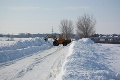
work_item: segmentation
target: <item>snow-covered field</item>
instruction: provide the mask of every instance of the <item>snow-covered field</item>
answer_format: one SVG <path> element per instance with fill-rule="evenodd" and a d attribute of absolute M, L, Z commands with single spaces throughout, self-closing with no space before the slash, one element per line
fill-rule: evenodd
<path fill-rule="evenodd" d="M 38 38 L 34 38 L 34 39 L 21 40 L 17 40 L 9 42 L 0 41 L 0 80 L 120 80 L 120 44 L 97 44 L 92 41 L 89 39 L 81 39 L 77 41 L 73 41 L 72 43 L 67 46 L 61 46 L 63 45 L 53 47 L 51 44 L 52 44 L 52 41 L 46 42 L 42 39 Z"/>

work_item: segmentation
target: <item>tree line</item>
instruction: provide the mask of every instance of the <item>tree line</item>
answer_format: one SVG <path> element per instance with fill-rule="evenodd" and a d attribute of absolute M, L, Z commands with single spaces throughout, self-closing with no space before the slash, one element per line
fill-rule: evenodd
<path fill-rule="evenodd" d="M 27 38 L 32 37 L 32 34 L 28 33 L 20 33 L 17 35 L 11 34 L 7 33 L 9 34 L 0 34 L 0 37 L 4 37 L 13 38 Z"/>
<path fill-rule="evenodd" d="M 0 37 L 4 37 L 13 38 L 28 38 L 41 37 L 45 37 L 47 35 L 52 35 L 47 33 L 46 34 L 42 34 L 38 33 L 37 34 L 25 33 L 21 33 L 17 34 L 16 35 L 14 34 L 0 34 Z M 56 33 L 52 33 L 57 36 L 60 34 Z"/>

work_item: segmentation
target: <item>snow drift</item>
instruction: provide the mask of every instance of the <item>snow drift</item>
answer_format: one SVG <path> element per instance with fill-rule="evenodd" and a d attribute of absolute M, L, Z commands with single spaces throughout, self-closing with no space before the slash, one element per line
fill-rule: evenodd
<path fill-rule="evenodd" d="M 92 40 L 88 39 L 84 39 L 86 38 L 82 39 L 79 39 L 81 40 L 72 43 L 70 47 L 69 53 L 64 64 L 62 68 L 62 70 L 59 77 L 59 74 L 57 78 L 55 79 L 57 80 L 120 80 L 120 74 L 116 72 L 111 69 L 110 68 L 109 61 L 107 59 L 108 55 L 112 54 L 111 52 L 110 54 L 110 49 L 108 49 L 99 44 L 94 43 Z"/>
<path fill-rule="evenodd" d="M 39 51 L 47 49 L 53 46 L 51 44 L 49 40 L 49 42 L 45 42 L 44 39 L 38 38 L 32 38 L 34 39 L 26 40 L 20 40 L 16 42 L 14 42 L 10 45 L 2 46 L 0 46 L 0 63 L 1 63 L 14 60 L 21 58 L 26 56 L 31 55 Z"/>

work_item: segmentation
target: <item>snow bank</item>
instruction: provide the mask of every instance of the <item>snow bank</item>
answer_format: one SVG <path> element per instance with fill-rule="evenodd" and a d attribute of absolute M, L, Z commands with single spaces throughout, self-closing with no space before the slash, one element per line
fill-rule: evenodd
<path fill-rule="evenodd" d="M 86 38 L 82 39 L 78 40 L 80 41 L 74 42 L 72 43 L 70 47 L 69 53 L 63 66 L 62 69 L 61 73 L 59 73 L 63 76 L 57 78 L 56 80 L 120 80 L 120 74 L 115 72 L 112 70 L 110 68 L 109 62 L 107 60 L 107 55 L 111 54 L 108 52 L 111 50 L 107 49 L 101 45 L 97 44 L 95 44 L 92 40 L 88 39 L 84 39 Z"/>
<path fill-rule="evenodd" d="M 45 42 L 44 39 L 38 38 L 32 38 L 34 39 L 26 40 L 20 40 L 16 42 L 12 42 L 14 43 L 10 45 L 2 46 L 0 48 L 0 63 L 1 63 L 14 60 L 18 59 L 22 57 L 29 56 L 27 55 L 32 55 L 32 54 L 42 50 L 48 49 L 48 48 L 52 47 L 51 43 L 49 42 Z"/>

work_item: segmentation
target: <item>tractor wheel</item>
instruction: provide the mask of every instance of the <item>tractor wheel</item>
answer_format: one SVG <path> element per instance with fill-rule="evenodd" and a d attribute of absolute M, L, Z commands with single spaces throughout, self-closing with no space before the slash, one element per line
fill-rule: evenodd
<path fill-rule="evenodd" d="M 62 43 L 64 47 L 65 46 L 68 44 L 65 42 Z"/>
<path fill-rule="evenodd" d="M 59 45 L 58 41 L 54 41 L 53 44 L 53 46 L 58 46 Z"/>

